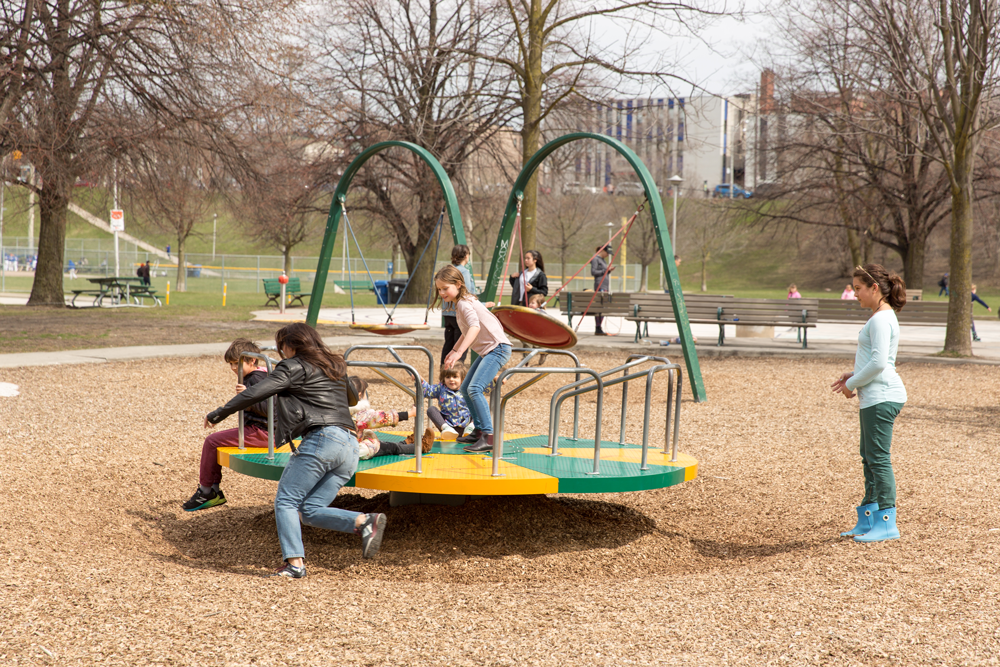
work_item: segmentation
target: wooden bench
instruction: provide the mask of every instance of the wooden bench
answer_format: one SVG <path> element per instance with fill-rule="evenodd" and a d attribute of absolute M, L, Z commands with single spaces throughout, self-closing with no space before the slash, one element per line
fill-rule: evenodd
<path fill-rule="evenodd" d="M 908 301 L 903 309 L 897 313 L 897 318 L 900 325 L 927 326 L 947 326 L 948 301 Z M 870 317 L 872 313 L 871 309 L 862 307 L 857 300 L 819 299 L 819 321 L 826 323 L 858 323 L 863 325 Z"/>
<path fill-rule="evenodd" d="M 286 297 L 289 301 L 289 305 L 293 305 L 297 300 L 300 306 L 304 306 L 303 298 L 311 296 L 311 293 L 301 291 L 300 277 L 290 277 L 285 287 Z M 279 301 L 281 294 L 281 284 L 277 278 L 264 278 L 263 281 L 265 294 L 268 298 L 264 308 L 271 305 L 280 306 Z"/>
<path fill-rule="evenodd" d="M 570 327 L 573 327 L 573 316 L 593 315 L 622 317 L 626 317 L 632 312 L 629 299 L 630 293 L 625 292 L 615 293 L 599 292 L 587 291 L 579 292 L 564 292 L 559 295 L 560 308 L 567 317 Z"/>
<path fill-rule="evenodd" d="M 815 328 L 818 320 L 818 299 L 746 299 L 715 295 L 686 294 L 683 298 L 690 324 L 714 324 L 719 326 L 718 346 L 723 346 L 725 341 L 725 325 L 744 326 L 769 326 L 792 327 L 798 329 L 798 338 L 804 349 L 808 347 L 807 334 L 809 328 Z M 649 294 L 633 293 L 630 298 L 632 313 L 625 319 L 637 323 L 636 342 L 648 335 L 648 322 L 676 322 L 670 294 Z"/>

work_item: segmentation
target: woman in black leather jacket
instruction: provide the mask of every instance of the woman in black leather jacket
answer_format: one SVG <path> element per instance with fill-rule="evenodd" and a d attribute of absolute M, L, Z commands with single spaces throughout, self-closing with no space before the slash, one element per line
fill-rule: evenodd
<path fill-rule="evenodd" d="M 301 435 L 301 443 L 291 456 L 283 472 L 274 501 L 277 530 L 285 563 L 274 575 L 300 579 L 306 575 L 300 522 L 325 529 L 359 533 L 362 538 L 363 558 L 373 558 L 378 552 L 386 523 L 385 514 L 364 514 L 330 507 L 342 486 L 350 480 L 357 468 L 359 456 L 355 427 L 348 408 L 358 402 L 346 374 L 347 368 L 342 356 L 327 348 L 314 328 L 302 323 L 294 323 L 279 330 L 274 338 L 282 359 L 265 379 L 241 393 L 224 406 L 208 414 L 205 422 L 213 424 L 238 411 L 273 395 L 277 396 L 277 441 L 282 445 Z"/>

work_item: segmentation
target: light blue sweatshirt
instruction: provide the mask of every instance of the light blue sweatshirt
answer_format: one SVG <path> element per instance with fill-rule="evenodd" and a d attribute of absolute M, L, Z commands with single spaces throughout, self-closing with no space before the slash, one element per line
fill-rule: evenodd
<path fill-rule="evenodd" d="M 905 403 L 907 399 L 905 388 L 895 368 L 899 337 L 899 325 L 894 311 L 890 309 L 874 313 L 860 331 L 853 376 L 846 381 L 847 388 L 857 392 L 861 409 L 885 402 Z"/>

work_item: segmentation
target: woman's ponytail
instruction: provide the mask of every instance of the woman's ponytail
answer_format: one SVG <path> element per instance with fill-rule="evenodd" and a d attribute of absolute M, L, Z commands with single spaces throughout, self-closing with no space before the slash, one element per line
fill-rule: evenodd
<path fill-rule="evenodd" d="M 886 297 L 886 300 L 894 311 L 900 311 L 905 305 L 907 300 L 906 295 L 906 288 L 904 280 L 897 274 L 893 273 L 888 276 L 889 290 Z"/>

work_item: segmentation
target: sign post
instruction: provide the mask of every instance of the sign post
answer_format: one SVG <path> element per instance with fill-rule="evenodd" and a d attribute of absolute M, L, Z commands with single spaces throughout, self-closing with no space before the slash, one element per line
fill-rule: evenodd
<path fill-rule="evenodd" d="M 110 219 L 110 225 L 114 235 L 115 269 L 115 276 L 120 276 L 119 253 L 119 232 L 124 231 L 124 221 L 123 210 L 119 209 L 112 209 Z"/>

